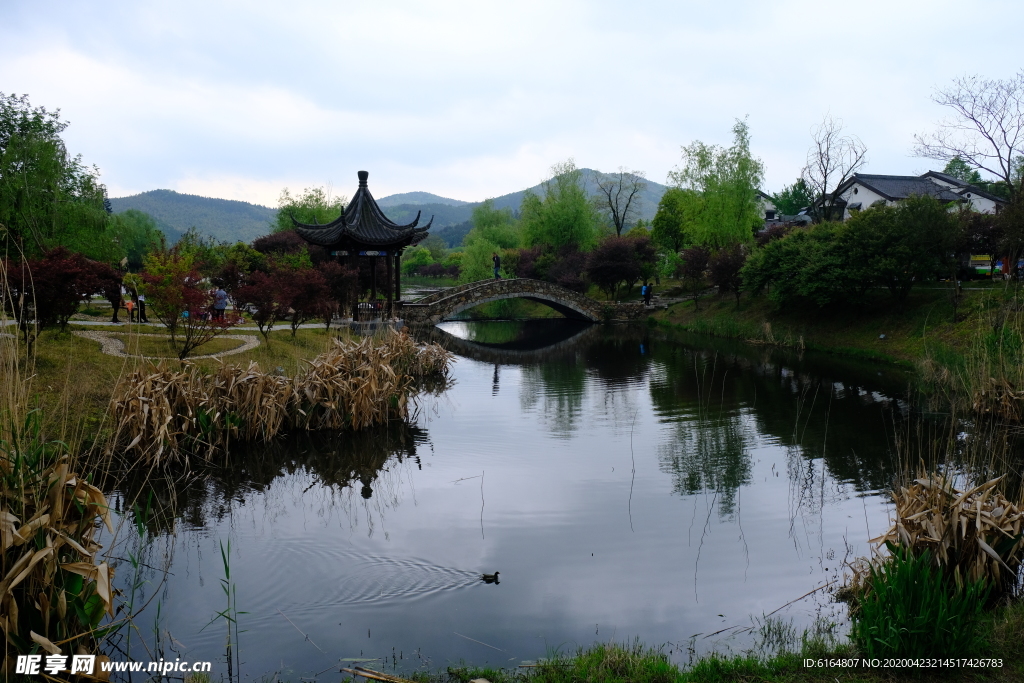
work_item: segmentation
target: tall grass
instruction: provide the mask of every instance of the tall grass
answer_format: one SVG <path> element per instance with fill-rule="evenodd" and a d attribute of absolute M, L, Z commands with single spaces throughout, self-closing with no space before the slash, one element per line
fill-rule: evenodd
<path fill-rule="evenodd" d="M 969 409 L 978 415 L 990 417 L 1017 425 L 1024 421 L 1024 295 L 1015 283 L 987 293 L 979 301 L 973 315 L 963 322 L 956 350 L 946 343 L 934 342 L 929 344 L 920 366 L 923 379 L 951 404 L 962 409 Z"/>
<path fill-rule="evenodd" d="M 860 599 L 854 614 L 851 637 L 862 654 L 870 658 L 909 657 L 976 657 L 982 651 L 983 641 L 980 634 L 979 626 L 988 591 L 984 577 L 958 586 L 950 586 L 941 570 L 933 566 L 930 550 L 925 550 L 916 555 L 910 547 L 891 546 L 892 555 L 886 561 L 870 568 L 869 589 Z"/>

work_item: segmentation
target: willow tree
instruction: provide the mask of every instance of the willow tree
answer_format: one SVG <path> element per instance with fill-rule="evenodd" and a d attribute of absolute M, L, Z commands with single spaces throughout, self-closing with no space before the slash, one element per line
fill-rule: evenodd
<path fill-rule="evenodd" d="M 751 156 L 749 141 L 749 128 L 745 121 L 737 120 L 732 130 L 734 137 L 733 145 L 727 148 L 696 141 L 682 148 L 682 165 L 669 173 L 669 182 L 678 188 L 692 190 L 700 196 L 701 202 L 694 202 L 691 208 L 693 219 L 691 225 L 693 243 L 716 247 L 751 241 L 755 227 L 762 222 L 757 193 L 765 175 L 762 161 Z"/>
<path fill-rule="evenodd" d="M 544 183 L 545 193 L 543 199 L 529 190 L 525 193 L 520 208 L 520 218 L 525 242 L 529 246 L 543 246 L 557 250 L 573 248 L 583 251 L 589 250 L 596 244 L 599 218 L 593 203 L 584 188 L 582 172 L 575 165 L 574 160 L 570 160 L 552 166 L 553 177 Z"/>

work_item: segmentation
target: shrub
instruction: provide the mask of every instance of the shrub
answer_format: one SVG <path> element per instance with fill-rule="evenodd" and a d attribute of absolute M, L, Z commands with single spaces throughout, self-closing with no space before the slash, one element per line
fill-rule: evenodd
<path fill-rule="evenodd" d="M 930 552 L 926 550 L 915 557 L 910 549 L 889 545 L 892 556 L 878 566 L 871 566 L 867 588 L 859 598 L 854 611 L 851 637 L 864 655 L 871 658 L 904 657 L 942 657 L 953 658 L 977 656 L 983 643 L 977 626 L 989 591 L 981 579 L 958 588 L 944 581 L 941 570 L 934 568 Z"/>

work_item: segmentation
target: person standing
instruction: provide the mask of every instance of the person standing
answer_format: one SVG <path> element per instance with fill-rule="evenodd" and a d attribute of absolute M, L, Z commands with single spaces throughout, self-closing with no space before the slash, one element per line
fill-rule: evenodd
<path fill-rule="evenodd" d="M 130 296 L 128 297 L 124 304 L 129 316 L 129 321 L 133 323 L 135 322 L 134 307 L 134 303 Z"/>
<path fill-rule="evenodd" d="M 495 251 L 492 255 L 493 269 L 495 279 L 500 279 L 500 257 Z"/>
<path fill-rule="evenodd" d="M 148 319 L 146 315 L 145 295 L 141 291 L 138 295 L 138 322 L 143 323 L 148 323 Z"/>
<path fill-rule="evenodd" d="M 644 295 L 644 304 L 649 307 L 651 304 L 653 293 L 653 285 L 647 283 L 646 288 Z"/>
<path fill-rule="evenodd" d="M 219 285 L 214 293 L 214 320 L 223 320 L 228 298 L 227 294 Z"/>

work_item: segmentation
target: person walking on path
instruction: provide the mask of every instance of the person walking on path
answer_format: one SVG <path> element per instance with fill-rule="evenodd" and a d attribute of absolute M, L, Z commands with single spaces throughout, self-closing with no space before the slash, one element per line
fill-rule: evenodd
<path fill-rule="evenodd" d="M 214 320 L 223 320 L 228 298 L 227 293 L 222 288 L 218 286 L 214 293 Z"/>
<path fill-rule="evenodd" d="M 138 322 L 143 323 L 148 323 L 148 319 L 146 315 L 145 295 L 139 292 L 138 297 Z"/>
<path fill-rule="evenodd" d="M 645 306 L 650 306 L 653 293 L 653 285 L 649 284 L 645 284 L 645 290 L 643 296 Z"/>
<path fill-rule="evenodd" d="M 495 251 L 492 255 L 492 259 L 494 270 L 494 279 L 501 279 L 500 272 L 500 258 Z"/>
<path fill-rule="evenodd" d="M 125 301 L 124 305 L 128 312 L 129 317 L 129 321 L 133 323 L 135 322 L 134 307 L 134 303 L 130 297 Z"/>

